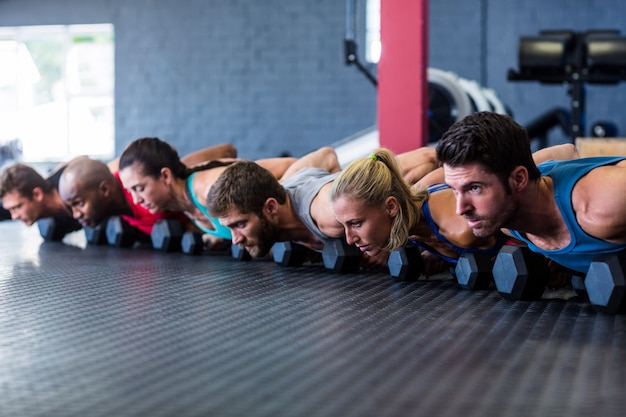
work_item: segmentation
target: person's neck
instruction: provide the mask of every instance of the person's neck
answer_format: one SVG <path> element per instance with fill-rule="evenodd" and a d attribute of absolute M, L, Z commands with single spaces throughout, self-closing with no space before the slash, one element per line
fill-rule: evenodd
<path fill-rule="evenodd" d="M 111 209 L 111 215 L 126 215 L 130 216 L 133 215 L 133 210 L 131 204 L 127 198 L 121 186 L 117 182 L 112 190 Z"/>
<path fill-rule="evenodd" d="M 291 203 L 291 199 L 287 195 L 287 202 L 283 205 L 279 206 L 277 217 L 276 219 L 278 223 L 280 231 L 279 238 L 280 241 L 298 241 L 311 244 L 319 240 L 317 236 L 309 230 L 309 229 L 295 211 Z"/>
<path fill-rule="evenodd" d="M 53 189 L 52 191 L 44 196 L 43 202 L 43 206 L 42 217 L 53 217 L 59 215 L 65 215 L 72 216 L 72 212 L 61 198 L 56 189 Z"/>
<path fill-rule="evenodd" d="M 549 177 L 543 177 L 539 180 L 534 182 L 515 197 L 518 203 L 518 209 L 511 220 L 504 228 L 515 230 L 525 234 L 527 238 L 540 247 L 557 249 L 564 246 L 569 240 L 569 232 L 558 207 L 554 195 L 552 181 Z"/>
<path fill-rule="evenodd" d="M 190 212 L 194 212 L 197 208 L 187 192 L 187 179 L 175 178 L 172 184 L 172 197 L 170 201 L 164 209 L 171 211 Z"/>

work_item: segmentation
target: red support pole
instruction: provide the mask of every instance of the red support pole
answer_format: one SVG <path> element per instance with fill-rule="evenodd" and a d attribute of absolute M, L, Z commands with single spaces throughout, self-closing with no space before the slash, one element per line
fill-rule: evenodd
<path fill-rule="evenodd" d="M 380 145 L 398 153 L 409 151 L 428 144 L 428 86 L 427 79 L 428 57 L 428 0 L 381 0 L 381 34 L 382 52 L 378 67 L 378 125 Z"/>

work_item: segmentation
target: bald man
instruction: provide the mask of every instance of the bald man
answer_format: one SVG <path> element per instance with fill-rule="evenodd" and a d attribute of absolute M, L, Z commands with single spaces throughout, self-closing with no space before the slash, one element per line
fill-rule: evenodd
<path fill-rule="evenodd" d="M 185 224 L 189 223 L 188 218 L 181 212 L 170 212 L 152 213 L 143 207 L 133 202 L 133 198 L 123 187 L 118 173 L 112 173 L 108 166 L 103 162 L 86 157 L 80 157 L 69 162 L 60 177 L 59 182 L 59 193 L 64 202 L 71 207 L 73 217 L 84 226 L 95 227 L 111 216 L 120 216 L 129 224 L 149 236 L 156 221 L 166 218 L 176 218 Z"/>

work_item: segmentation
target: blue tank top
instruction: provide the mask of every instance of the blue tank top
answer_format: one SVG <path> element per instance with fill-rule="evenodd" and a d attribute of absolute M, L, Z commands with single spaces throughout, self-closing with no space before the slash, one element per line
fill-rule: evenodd
<path fill-rule="evenodd" d="M 214 236 L 228 240 L 232 240 L 232 236 L 229 228 L 221 225 L 217 219 L 210 216 L 207 209 L 204 205 L 200 203 L 193 191 L 193 179 L 197 172 L 193 172 L 187 179 L 187 192 L 190 198 L 194 204 L 211 222 L 214 226 L 215 230 L 205 228 L 192 219 L 191 219 L 194 224 L 205 233 Z"/>
<path fill-rule="evenodd" d="M 455 245 L 439 232 L 438 226 L 434 221 L 431 214 L 428 203 L 428 199 L 423 203 L 422 210 L 422 215 L 430 228 L 439 240 L 449 245 L 459 256 L 465 253 L 482 253 L 486 254 L 490 257 L 495 257 L 500 249 L 507 242 L 507 237 L 502 233 L 498 231 L 496 243 L 492 247 L 484 249 L 474 248 L 463 248 Z M 439 253 L 432 247 L 422 242 L 410 239 L 412 243 L 450 263 L 457 263 L 457 259 L 446 256 Z M 451 188 L 446 184 L 433 184 L 427 187 L 429 194 Z"/>
<path fill-rule="evenodd" d="M 593 157 L 564 161 L 546 161 L 538 166 L 542 176 L 548 176 L 552 178 L 553 182 L 555 200 L 571 236 L 571 240 L 566 247 L 555 250 L 546 250 L 539 248 L 527 239 L 524 234 L 514 230 L 510 230 L 511 234 L 517 238 L 527 243 L 531 250 L 542 254 L 567 268 L 586 273 L 594 256 L 603 253 L 613 253 L 626 249 L 626 244 L 614 244 L 591 236 L 582 230 L 576 219 L 576 214 L 572 206 L 571 195 L 574 186 L 579 179 L 595 168 L 614 164 L 625 159 L 626 157 L 620 156 L 618 157 Z"/>

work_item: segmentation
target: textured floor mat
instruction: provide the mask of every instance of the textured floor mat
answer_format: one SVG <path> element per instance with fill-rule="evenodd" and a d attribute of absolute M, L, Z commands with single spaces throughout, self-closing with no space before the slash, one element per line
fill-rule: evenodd
<path fill-rule="evenodd" d="M 384 271 L 342 275 L 326 272 L 321 265 L 285 268 L 266 261 L 237 262 L 224 255 L 194 257 L 135 248 L 87 247 L 80 232 L 72 235 L 63 243 L 42 243 L 35 226 L 28 228 L 19 223 L 0 222 L 0 416 L 92 417 L 145 416 L 292 417 L 361 416 L 622 416 L 626 405 L 626 317 L 597 313 L 584 300 L 554 298 L 536 302 L 509 302 L 493 291 L 472 292 L 459 289 L 450 278 L 397 284 Z"/>

